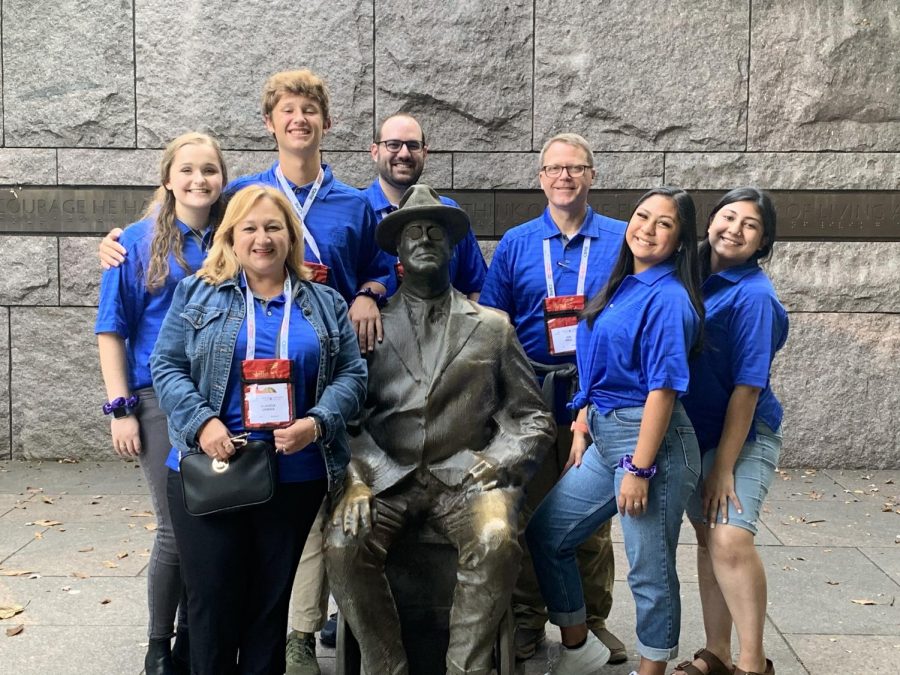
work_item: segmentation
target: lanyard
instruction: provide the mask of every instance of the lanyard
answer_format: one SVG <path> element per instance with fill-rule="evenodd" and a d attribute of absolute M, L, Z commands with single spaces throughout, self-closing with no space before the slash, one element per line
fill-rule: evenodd
<path fill-rule="evenodd" d="M 282 191 L 290 202 L 300 221 L 302 227 L 304 240 L 318 262 L 323 263 L 318 246 L 305 222 L 306 217 L 324 180 L 324 172 L 321 167 L 313 185 L 302 206 L 300 205 L 296 195 L 285 177 L 279 163 L 275 170 L 276 176 Z"/>
<path fill-rule="evenodd" d="M 276 358 L 288 358 L 288 338 L 291 306 L 293 302 L 292 295 L 292 282 L 289 274 L 287 274 L 284 285 L 285 304 Z M 242 272 L 245 289 L 245 296 L 247 308 L 247 339 L 246 360 L 253 360 L 255 356 L 256 323 L 255 318 L 255 300 L 244 273 Z"/>
<path fill-rule="evenodd" d="M 584 295 L 586 276 L 591 240 L 588 236 L 583 236 L 583 240 L 580 266 L 578 276 L 576 295 Z M 553 271 L 550 252 L 550 238 L 543 239 L 543 248 L 544 266 L 548 297 L 555 297 L 555 287 L 553 279 Z"/>

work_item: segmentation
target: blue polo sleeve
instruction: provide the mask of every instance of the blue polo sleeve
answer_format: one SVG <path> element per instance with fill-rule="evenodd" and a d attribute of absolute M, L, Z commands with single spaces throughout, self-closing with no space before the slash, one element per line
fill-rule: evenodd
<path fill-rule="evenodd" d="M 464 238 L 457 244 L 455 251 L 457 258 L 457 264 L 455 276 L 451 281 L 452 285 L 459 291 L 467 295 L 473 293 L 481 292 L 484 284 L 487 268 L 483 255 L 471 227 Z"/>
<path fill-rule="evenodd" d="M 683 394 L 688 390 L 689 376 L 688 355 L 697 334 L 699 321 L 683 289 L 681 294 L 668 293 L 653 296 L 645 315 L 645 324 L 641 327 L 640 342 L 642 372 L 648 392 L 657 389 L 671 389 Z"/>
<path fill-rule="evenodd" d="M 776 352 L 784 343 L 786 336 L 786 323 L 780 320 L 778 308 L 769 296 L 759 293 L 743 297 L 735 306 L 730 318 L 729 334 L 732 340 L 732 378 L 735 385 L 745 385 L 763 389 L 768 385 L 770 368 Z"/>
<path fill-rule="evenodd" d="M 137 326 L 140 318 L 139 313 L 145 304 L 142 298 L 145 291 L 140 255 L 135 246 L 128 246 L 125 260 L 120 266 L 106 270 L 102 275 L 98 303 L 98 310 L 95 326 L 95 334 L 106 333 L 115 333 L 124 339 L 129 338 L 133 327 Z"/>
<path fill-rule="evenodd" d="M 514 305 L 513 276 L 510 267 L 510 249 L 509 240 L 505 235 L 498 244 L 486 275 L 479 300 L 479 304 L 496 308 L 506 312 L 511 316 L 514 316 Z"/>
<path fill-rule="evenodd" d="M 360 285 L 368 281 L 381 283 L 390 293 L 395 259 L 379 248 L 376 243 L 375 234 L 377 223 L 375 215 L 368 203 L 363 199 L 365 203 L 362 216 L 362 230 L 363 234 L 361 254 L 359 258 L 357 272 Z"/>

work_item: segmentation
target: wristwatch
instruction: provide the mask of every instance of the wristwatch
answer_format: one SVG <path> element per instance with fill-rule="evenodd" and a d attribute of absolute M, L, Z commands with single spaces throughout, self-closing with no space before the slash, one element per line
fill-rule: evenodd
<path fill-rule="evenodd" d="M 370 298 L 374 300 L 378 308 L 383 308 L 387 303 L 387 296 L 384 294 L 378 293 L 368 287 L 359 290 L 355 293 L 354 298 L 362 296 Z"/>

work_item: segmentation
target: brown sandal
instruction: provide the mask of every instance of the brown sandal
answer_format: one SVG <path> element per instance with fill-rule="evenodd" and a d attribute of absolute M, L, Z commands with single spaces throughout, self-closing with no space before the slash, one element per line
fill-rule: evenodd
<path fill-rule="evenodd" d="M 775 675 L 775 672 L 773 662 L 767 658 L 766 661 L 766 668 L 764 673 L 758 673 L 751 671 L 745 671 L 739 668 L 735 668 L 734 675 Z"/>
<path fill-rule="evenodd" d="M 705 662 L 708 668 L 708 672 L 704 673 L 700 669 L 693 665 L 692 660 L 686 660 L 676 665 L 676 672 L 680 671 L 687 675 L 732 675 L 733 671 L 729 668 L 714 654 L 706 649 L 700 649 L 694 655 L 693 660 L 699 659 Z M 767 672 L 765 675 L 774 675 Z"/>

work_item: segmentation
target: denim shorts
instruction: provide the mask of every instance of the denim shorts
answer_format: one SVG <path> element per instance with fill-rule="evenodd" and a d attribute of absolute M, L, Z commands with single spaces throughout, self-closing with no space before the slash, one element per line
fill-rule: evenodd
<path fill-rule="evenodd" d="M 755 422 L 756 440 L 745 442 L 734 468 L 735 480 L 735 492 L 743 508 L 743 513 L 738 513 L 730 499 L 728 503 L 728 524 L 746 529 L 755 535 L 758 530 L 758 520 L 764 500 L 772 483 L 782 447 L 782 437 L 781 428 L 774 431 L 763 422 Z M 687 510 L 688 516 L 693 523 L 707 523 L 708 519 L 702 511 L 702 493 L 703 481 L 712 470 L 716 457 L 716 449 L 704 452 L 702 460 L 702 475 L 696 491 L 691 497 Z M 721 513 L 717 522 L 722 523 Z"/>

